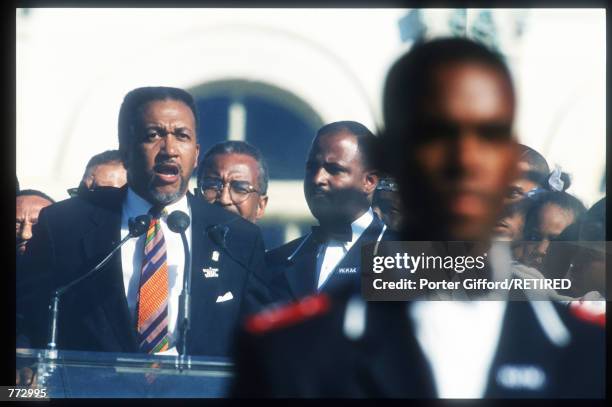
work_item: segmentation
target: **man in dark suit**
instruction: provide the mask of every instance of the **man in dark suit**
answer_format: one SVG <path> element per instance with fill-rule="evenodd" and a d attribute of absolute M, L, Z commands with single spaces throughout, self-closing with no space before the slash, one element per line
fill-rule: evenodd
<path fill-rule="evenodd" d="M 344 295 L 327 296 L 323 294 L 307 297 L 297 304 L 265 311 L 250 319 L 239 341 L 234 396 L 309 397 L 510 398 L 554 397 L 605 397 L 605 330 L 590 321 L 584 310 L 547 301 L 445 301 L 367 302 L 360 296 L 347 291 Z M 510 74 L 501 57 L 482 46 L 465 39 L 441 39 L 416 45 L 393 65 L 387 79 L 384 98 L 385 132 L 383 139 L 385 170 L 398 180 L 403 208 L 412 214 L 403 225 L 402 240 L 459 241 L 488 242 L 513 174 L 517 152 L 512 130 L 515 102 Z M 484 270 L 496 269 L 493 261 Z"/>
<path fill-rule="evenodd" d="M 127 170 L 128 184 L 122 188 L 101 188 L 58 203 L 42 212 L 27 256 L 21 266 L 28 271 L 18 283 L 18 313 L 23 344 L 33 347 L 45 347 L 47 342 L 48 314 L 47 308 L 52 291 L 80 277 L 100 261 L 128 232 L 129 219 L 151 212 L 153 216 L 145 236 L 129 240 L 104 268 L 66 293 L 61 299 L 58 328 L 58 349 L 121 352 L 175 353 L 179 334 L 179 295 L 182 291 L 185 259 L 181 237 L 168 228 L 167 215 L 177 209 L 190 215 L 191 221 L 186 233 L 191 259 L 191 325 L 187 345 L 187 354 L 227 356 L 232 334 L 242 316 L 256 309 L 259 302 L 265 300 L 254 275 L 263 269 L 264 249 L 260 232 L 254 225 L 228 212 L 197 199 L 187 193 L 188 181 L 197 162 L 199 147 L 197 143 L 197 114 L 193 98 L 185 90 L 163 87 L 147 87 L 133 90 L 126 95 L 119 114 L 119 148 Z M 214 225 L 223 225 L 214 243 L 208 233 Z"/>
<path fill-rule="evenodd" d="M 378 181 L 378 176 L 369 157 L 376 137 L 362 124 L 350 120 L 326 124 L 317 132 L 308 155 L 304 183 L 304 194 L 310 210 L 319 223 L 310 233 L 266 253 L 266 264 L 272 280 L 268 283 L 272 300 L 291 301 L 319 291 L 332 291 L 347 284 L 358 287 L 362 244 L 382 239 L 386 227 L 371 209 L 372 197 Z"/>

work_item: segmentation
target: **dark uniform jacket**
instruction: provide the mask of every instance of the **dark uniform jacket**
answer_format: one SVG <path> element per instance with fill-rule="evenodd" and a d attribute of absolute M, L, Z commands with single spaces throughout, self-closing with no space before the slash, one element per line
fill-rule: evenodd
<path fill-rule="evenodd" d="M 267 283 L 270 293 L 271 299 L 276 302 L 292 301 L 317 292 L 318 277 L 317 272 L 317 254 L 321 243 L 310 234 L 294 240 L 266 253 L 266 274 L 271 278 Z M 332 292 L 350 284 L 359 290 L 361 262 L 361 247 L 367 243 L 375 242 L 383 230 L 384 224 L 374 213 L 373 220 L 335 268 L 322 288 L 323 292 Z M 386 230 L 381 240 L 393 240 L 392 233 Z"/>
<path fill-rule="evenodd" d="M 231 340 L 242 316 L 257 310 L 258 304 L 267 302 L 265 289 L 258 285 L 257 277 L 264 265 L 264 248 L 259 228 L 220 208 L 188 195 L 192 216 L 191 220 L 192 230 L 191 248 L 192 254 L 191 328 L 188 354 L 226 356 L 231 346 Z M 18 271 L 17 292 L 18 331 L 25 340 L 21 346 L 47 347 L 48 305 L 53 290 L 74 280 L 88 271 L 110 252 L 120 239 L 122 204 L 127 194 L 127 187 L 119 189 L 108 188 L 57 203 L 44 209 L 41 213 L 27 251 Z M 59 306 L 58 349 L 119 352 L 137 352 L 136 329 L 130 318 L 124 286 L 120 253 L 118 251 L 102 269 L 63 295 Z M 227 222 L 227 248 L 246 268 L 239 264 L 210 240 L 206 232 L 208 226 Z M 202 269 L 219 268 L 218 277 L 208 279 Z M 217 303 L 217 298 L 231 292 L 232 300 Z M 217 262 L 211 258 L 214 250 L 221 252 Z"/>
<path fill-rule="evenodd" d="M 320 294 L 283 308 L 267 311 L 251 319 L 239 338 L 236 362 L 236 376 L 232 394 L 237 397 L 260 397 L 433 398 L 437 397 L 431 369 L 415 337 L 415 327 L 407 312 L 410 302 L 376 302 L 364 303 L 358 296 L 332 297 Z M 539 321 L 531 303 L 514 301 L 508 303 L 497 348 L 488 376 L 484 398 L 602 398 L 605 394 L 605 333 L 602 327 L 573 316 L 565 305 L 552 304 L 570 334 L 570 342 L 563 345 L 551 341 Z M 365 307 L 365 326 L 362 333 L 356 337 L 347 326 L 347 315 L 356 311 L 348 311 L 352 301 L 360 301 Z"/>

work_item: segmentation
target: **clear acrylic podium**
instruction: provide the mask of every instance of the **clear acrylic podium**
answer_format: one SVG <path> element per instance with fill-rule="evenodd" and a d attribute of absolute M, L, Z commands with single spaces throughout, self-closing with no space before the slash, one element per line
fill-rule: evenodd
<path fill-rule="evenodd" d="M 56 358 L 51 358 L 46 350 L 18 348 L 16 352 L 17 366 L 31 366 L 37 374 L 37 387 L 46 388 L 49 398 L 162 398 L 166 397 L 177 398 L 198 398 L 227 397 L 233 367 L 228 358 L 191 356 L 186 367 L 180 371 L 178 367 L 178 357 L 140 354 L 69 351 L 57 351 Z"/>

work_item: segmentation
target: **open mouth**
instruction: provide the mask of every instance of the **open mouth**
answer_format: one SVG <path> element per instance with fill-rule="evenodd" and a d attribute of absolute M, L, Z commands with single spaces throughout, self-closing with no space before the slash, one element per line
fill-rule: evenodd
<path fill-rule="evenodd" d="M 174 183 L 178 180 L 180 171 L 179 166 L 175 164 L 169 163 L 165 163 L 163 164 L 159 164 L 155 165 L 154 170 L 157 179 L 163 183 L 170 184 Z"/>

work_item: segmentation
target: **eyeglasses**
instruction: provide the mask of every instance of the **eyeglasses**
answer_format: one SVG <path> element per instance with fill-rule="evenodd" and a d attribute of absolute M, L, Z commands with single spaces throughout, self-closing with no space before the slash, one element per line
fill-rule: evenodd
<path fill-rule="evenodd" d="M 217 200 L 225 186 L 229 184 L 229 195 L 231 200 L 235 205 L 243 202 L 247 199 L 249 194 L 254 192 L 260 194 L 261 192 L 254 188 L 248 181 L 232 180 L 224 183 L 221 179 L 205 178 L 200 186 L 200 188 L 205 199 L 211 202 Z"/>
<path fill-rule="evenodd" d="M 398 187 L 396 182 L 388 179 L 380 179 L 376 187 L 377 190 L 382 191 L 390 191 L 394 192 L 398 191 Z"/>

